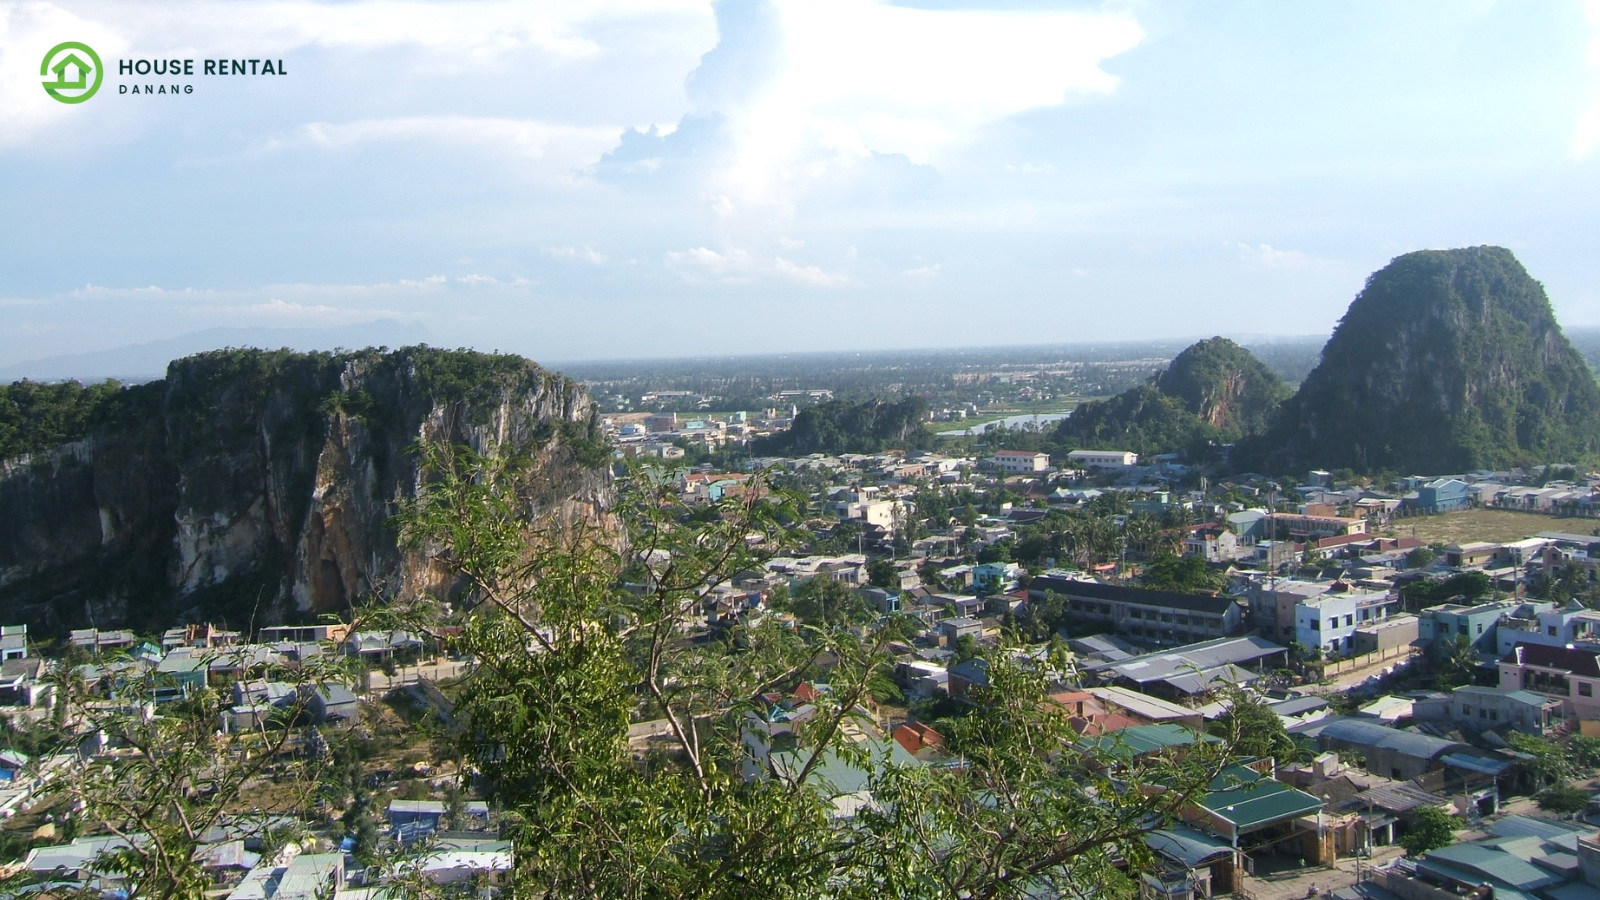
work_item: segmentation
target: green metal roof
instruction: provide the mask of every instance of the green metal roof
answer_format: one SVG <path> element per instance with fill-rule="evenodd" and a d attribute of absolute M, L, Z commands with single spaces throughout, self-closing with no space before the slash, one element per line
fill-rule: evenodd
<path fill-rule="evenodd" d="M 1242 766 L 1233 765 L 1226 768 L 1212 783 L 1212 790 L 1201 803 L 1203 807 L 1235 826 L 1235 831 L 1240 834 L 1318 811 L 1324 806 L 1320 799 Z"/>
<path fill-rule="evenodd" d="M 1104 752 L 1120 758 L 1137 757 L 1170 747 L 1191 745 L 1200 737 L 1194 730 L 1177 724 L 1166 723 L 1128 727 L 1080 741 L 1078 745 L 1091 752 Z M 1207 740 L 1215 740 L 1208 736 Z"/>

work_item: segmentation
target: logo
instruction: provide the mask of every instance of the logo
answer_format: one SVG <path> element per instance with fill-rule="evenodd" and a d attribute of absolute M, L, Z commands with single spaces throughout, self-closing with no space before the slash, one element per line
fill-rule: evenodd
<path fill-rule="evenodd" d="M 101 60 L 92 48 L 81 42 L 70 41 L 58 44 L 47 53 L 41 63 L 40 76 L 54 75 L 54 80 L 43 80 L 43 87 L 48 94 L 59 102 L 73 104 L 84 102 L 94 96 L 102 84 L 104 72 Z"/>

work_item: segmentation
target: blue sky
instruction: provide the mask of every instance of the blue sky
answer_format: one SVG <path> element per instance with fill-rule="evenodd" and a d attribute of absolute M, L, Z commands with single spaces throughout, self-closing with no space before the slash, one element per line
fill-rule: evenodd
<path fill-rule="evenodd" d="M 1329 331 L 1370 272 L 1410 249 L 1491 243 L 1511 247 L 1546 288 L 1564 325 L 1600 324 L 1600 4 L 1466 2 L 889 3 L 872 0 L 585 0 L 581 2 L 364 0 L 27 2 L 0 2 L 0 316 L 0 365 L 151 341 L 212 327 L 334 328 L 387 319 L 418 323 L 436 344 L 520 352 L 545 361 L 779 351 L 894 348 Z M 114 59 L 282 58 L 286 76 L 184 78 L 193 95 L 119 95 L 118 86 L 175 81 L 116 75 Z M 98 95 L 79 106 L 56 104 L 40 88 L 39 60 L 63 40 L 88 42 L 112 69 Z"/>

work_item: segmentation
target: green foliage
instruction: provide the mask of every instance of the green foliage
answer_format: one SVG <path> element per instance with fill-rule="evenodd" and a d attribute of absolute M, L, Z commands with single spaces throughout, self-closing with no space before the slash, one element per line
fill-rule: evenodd
<path fill-rule="evenodd" d="M 47 384 L 25 381 L 0 386 L 0 460 L 36 452 L 86 437 L 95 426 L 138 416 L 156 394 L 150 387 L 125 387 L 117 382 L 109 380 L 88 387 L 76 382 Z"/>
<path fill-rule="evenodd" d="M 1512 731 L 1506 734 L 1506 740 L 1514 750 L 1533 757 L 1522 764 L 1538 785 L 1551 785 L 1564 783 L 1575 774 L 1572 763 L 1565 747 L 1551 739 Z"/>
<path fill-rule="evenodd" d="M 867 570 L 869 584 L 876 587 L 899 591 L 900 583 L 898 571 L 893 561 L 888 559 L 877 559 L 868 563 Z"/>
<path fill-rule="evenodd" d="M 801 580 L 791 586 L 788 604 L 789 610 L 808 626 L 835 626 L 863 622 L 871 617 L 871 612 L 862 598 L 845 584 L 829 577 L 814 577 Z"/>
<path fill-rule="evenodd" d="M 1256 696 L 1242 691 L 1230 693 L 1228 710 L 1210 725 L 1210 733 L 1226 740 L 1239 754 L 1260 759 L 1274 759 L 1278 765 L 1291 764 L 1302 760 L 1307 754 L 1288 733 L 1280 718 Z"/>
<path fill-rule="evenodd" d="M 1535 797 L 1538 807 L 1542 810 L 1560 815 L 1572 815 L 1584 812 L 1589 806 L 1589 793 L 1574 786 L 1557 784 L 1542 791 Z"/>
<path fill-rule="evenodd" d="M 837 585 L 799 583 L 788 601 L 808 622 L 795 630 L 773 616 L 739 625 L 722 636 L 684 640 L 706 602 L 735 572 L 760 568 L 761 556 L 792 545 L 790 500 L 782 496 L 727 498 L 708 516 L 690 514 L 671 479 L 644 469 L 629 474 L 616 520 L 627 530 L 620 536 L 523 517 L 526 470 L 515 462 L 454 452 L 428 456 L 428 491 L 401 517 L 407 541 L 431 550 L 469 586 L 461 595 L 465 646 L 479 662 L 457 691 L 463 758 L 479 770 L 506 816 L 517 853 L 511 888 L 517 896 L 874 898 L 1131 895 L 1136 885 L 1119 867 L 1139 870 L 1151 862 L 1142 835 L 1177 819 L 1177 811 L 1216 776 L 1230 748 L 1202 743 L 1184 753 L 1125 760 L 1078 746 L 1068 720 L 1047 702 L 1045 667 L 991 661 L 991 686 L 943 728 L 965 767 L 928 767 L 890 763 L 871 739 L 870 697 L 892 697 L 892 628 L 828 626 L 854 617 Z M 672 749 L 634 757 L 626 740 L 634 718 L 661 720 Z M 775 734 L 789 708 L 771 702 L 803 680 L 812 684 L 809 719 Z M 845 771 L 861 771 L 874 802 L 860 806 L 836 779 Z"/>
<path fill-rule="evenodd" d="M 1600 451 L 1600 390 L 1586 364 L 1562 334 L 1543 290 L 1509 251 L 1495 246 L 1404 254 L 1373 275 L 1347 311 L 1298 393 L 1283 405 L 1279 422 L 1260 440 L 1237 449 L 1234 459 L 1243 468 L 1271 471 L 1298 471 L 1308 465 L 1424 472 L 1445 472 L 1596 458 Z"/>
<path fill-rule="evenodd" d="M 1401 587 L 1400 593 L 1407 612 L 1416 612 L 1428 607 L 1460 598 L 1462 602 L 1470 602 L 1489 593 L 1492 583 L 1487 575 L 1480 571 L 1458 573 L 1441 580 L 1425 579 L 1411 582 Z"/>
<path fill-rule="evenodd" d="M 1417 547 L 1407 553 L 1405 559 L 1408 568 L 1421 568 L 1430 564 L 1436 558 L 1433 550 L 1427 547 Z"/>
<path fill-rule="evenodd" d="M 1225 575 L 1212 571 L 1203 558 L 1195 556 L 1178 557 L 1167 553 L 1158 556 L 1144 566 L 1141 575 L 1142 585 L 1152 589 L 1185 592 L 1214 591 L 1224 587 Z"/>
<path fill-rule="evenodd" d="M 760 438 L 750 443 L 750 451 L 754 456 L 775 455 L 800 456 L 809 454 L 874 453 L 887 449 L 921 449 L 933 445 L 933 434 L 926 429 L 927 403 L 919 397 L 910 397 L 896 401 L 871 400 L 859 403 L 833 401 L 799 411 L 788 431 Z"/>
<path fill-rule="evenodd" d="M 1412 857 L 1420 856 L 1430 850 L 1449 845 L 1455 841 L 1455 819 L 1437 807 L 1425 806 L 1417 809 L 1408 817 L 1406 831 L 1395 841 Z"/>

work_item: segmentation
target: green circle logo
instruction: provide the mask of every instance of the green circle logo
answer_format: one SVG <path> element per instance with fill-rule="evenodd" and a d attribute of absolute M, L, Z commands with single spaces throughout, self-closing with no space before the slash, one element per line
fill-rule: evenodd
<path fill-rule="evenodd" d="M 47 53 L 41 63 L 40 76 L 55 76 L 43 82 L 43 87 L 50 96 L 62 103 L 75 104 L 88 100 L 97 92 L 103 82 L 103 67 L 99 57 L 92 48 L 81 42 L 70 41 L 58 44 Z"/>

